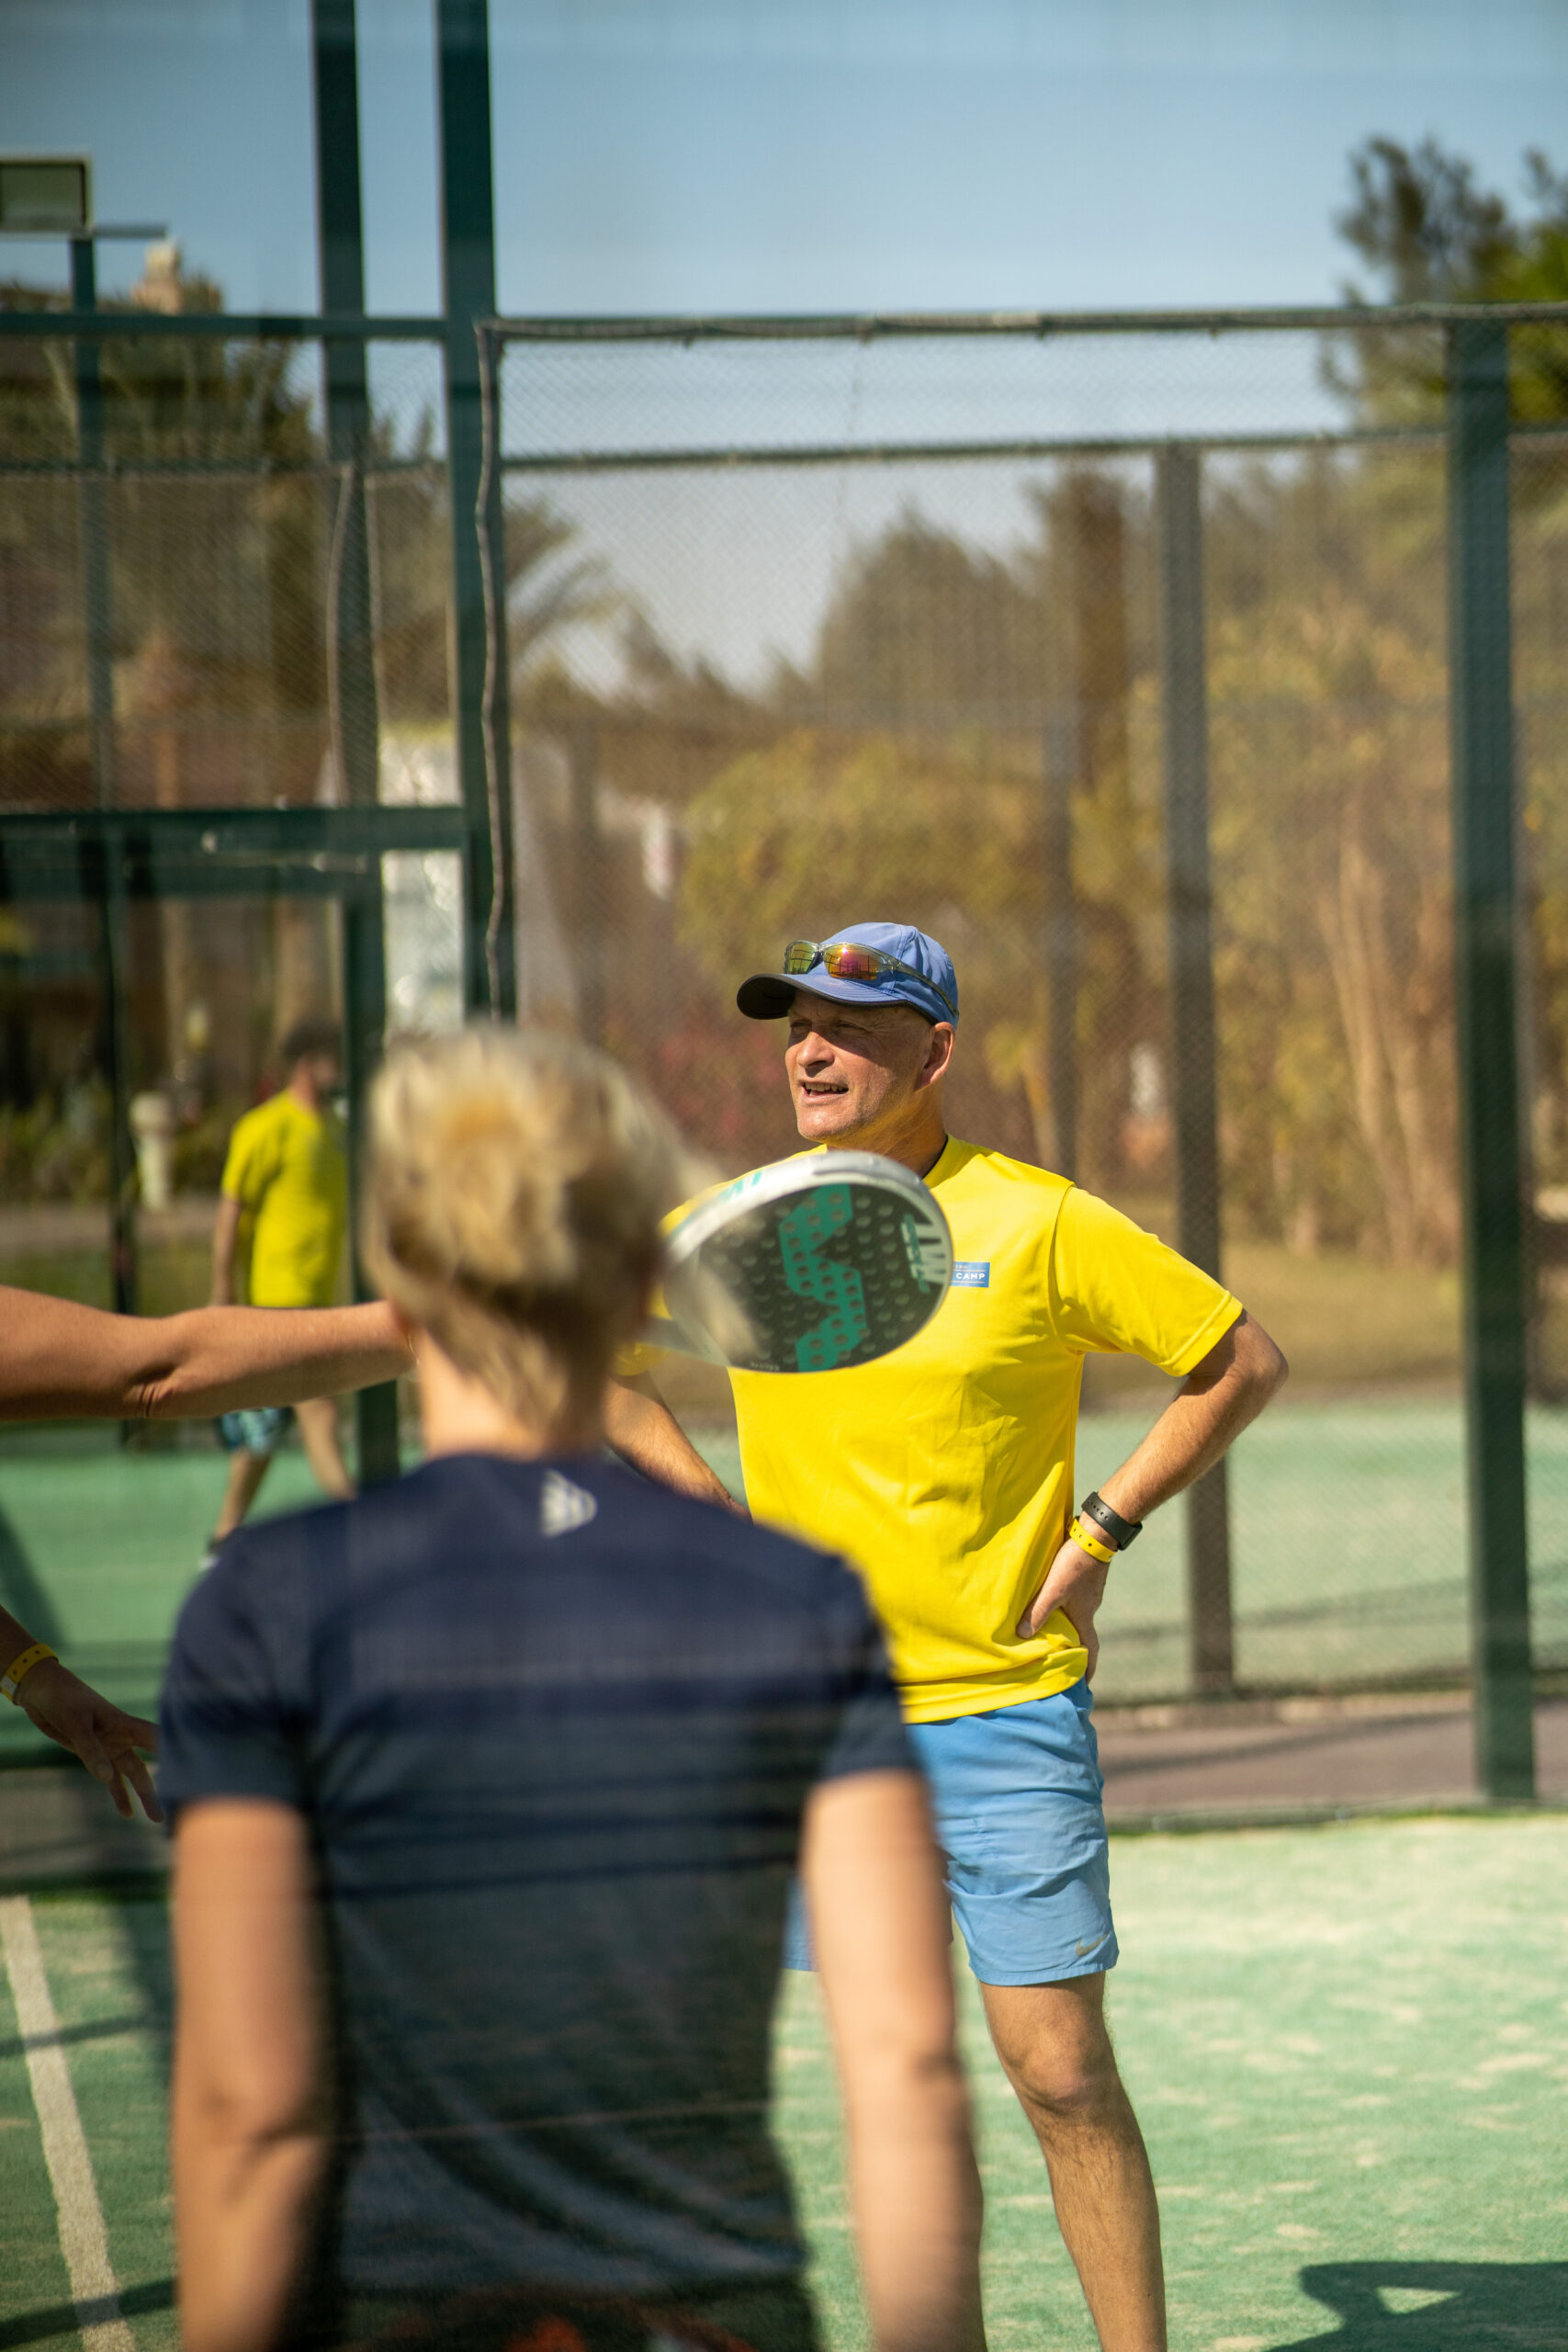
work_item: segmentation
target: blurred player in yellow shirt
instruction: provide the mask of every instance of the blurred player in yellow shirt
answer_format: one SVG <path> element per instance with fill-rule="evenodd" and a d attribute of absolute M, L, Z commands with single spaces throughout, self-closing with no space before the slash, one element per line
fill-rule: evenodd
<path fill-rule="evenodd" d="M 257 1307 L 321 1307 L 333 1303 L 342 1259 L 347 1215 L 346 1156 L 342 1124 L 329 1099 L 342 1080 L 339 1026 L 330 1020 L 309 1018 L 295 1023 L 282 1041 L 281 1058 L 288 1075 L 284 1089 L 238 1121 L 231 1140 L 213 1237 L 212 1304 L 232 1304 L 243 1224 L 248 1218 L 251 1231 L 249 1299 Z M 209 1553 L 244 1520 L 291 1417 L 297 1418 L 308 1460 L 323 1490 L 333 1498 L 350 1498 L 355 1490 L 339 1448 L 336 1400 L 321 1396 L 297 1406 L 225 1413 L 218 1425 L 231 1459 L 227 1488 Z"/>

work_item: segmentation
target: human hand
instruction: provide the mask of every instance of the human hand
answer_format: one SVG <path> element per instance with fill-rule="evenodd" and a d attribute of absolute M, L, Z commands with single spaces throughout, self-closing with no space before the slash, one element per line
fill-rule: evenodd
<path fill-rule="evenodd" d="M 31 1668 L 17 1685 L 17 1702 L 46 1736 L 74 1752 L 91 1774 L 106 1785 L 118 1811 L 127 1819 L 134 1817 L 130 1791 L 135 1792 L 148 1819 L 155 1823 L 164 1818 L 148 1769 L 138 1750 L 152 1754 L 157 1748 L 157 1729 L 152 1723 L 127 1713 L 93 1690 L 57 1659 L 44 1659 Z"/>
<path fill-rule="evenodd" d="M 1088 1655 L 1085 1680 L 1091 1680 L 1100 1647 L 1094 1622 L 1104 1590 L 1109 1568 L 1070 1540 L 1061 1545 L 1041 1587 L 1021 1619 L 1017 1630 L 1021 1638 L 1032 1638 L 1041 1632 L 1053 1611 L 1060 1608 L 1073 1625 Z"/>

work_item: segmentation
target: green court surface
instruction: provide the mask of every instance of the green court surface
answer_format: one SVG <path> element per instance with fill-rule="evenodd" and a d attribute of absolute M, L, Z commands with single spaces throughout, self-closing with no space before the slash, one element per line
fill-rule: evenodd
<path fill-rule="evenodd" d="M 1537 2352 L 1568 2346 L 1568 2000 L 1562 1963 L 1568 1921 L 1568 1820 L 1508 1818 L 1407 1822 L 1114 1839 L 1113 1879 L 1124 1958 L 1112 1981 L 1114 2030 L 1161 2188 L 1175 2352 L 1275 2352 L 1317 2341 L 1351 2352 Z M 170 1990 L 161 1902 L 66 1895 L 29 1905 L 126 2322 L 137 2352 L 174 2352 L 164 2091 Z M 961 1969 L 987 2199 L 986 2284 L 993 2352 L 1092 2352 L 1094 2339 L 1052 2217 L 1043 2165 L 986 2044 L 972 1986 Z M 831 2068 L 814 1979 L 786 1977 L 777 2035 L 778 2125 L 795 2172 L 830 2352 L 868 2343 L 855 2284 Z M 60 2232 L 17 2015 L 0 1975 L 0 2350 L 76 2341 Z"/>
<path fill-rule="evenodd" d="M 1466 1660 L 1461 1422 L 1457 1403 L 1281 1404 L 1244 1436 L 1231 1462 L 1238 1675 L 1245 1685 L 1296 1688 L 1458 1673 Z M 0 1600 L 126 1705 L 151 1708 L 173 1619 L 196 1570 L 223 1483 L 222 1456 L 201 1442 L 158 1453 L 119 1449 L 110 1430 L 8 1431 L 0 1442 Z M 1096 1688 L 1102 1702 L 1177 1694 L 1185 1687 L 1184 1519 L 1179 1504 L 1154 1518 L 1135 1554 L 1111 1577 L 1100 1623 L 1104 1646 Z M 1568 1413 L 1537 1408 L 1529 1420 L 1535 1636 L 1540 1664 L 1568 1664 Z M 1079 1427 L 1079 1492 L 1124 1457 L 1157 1409 L 1157 1404 L 1087 1415 Z M 267 1510 L 307 1503 L 315 1492 L 301 1453 L 284 1450 L 263 1493 Z M 0 1759 L 37 1744 L 23 1718 L 0 1709 Z M 739 1485 L 733 1437 L 695 1432 L 724 1476 Z"/>

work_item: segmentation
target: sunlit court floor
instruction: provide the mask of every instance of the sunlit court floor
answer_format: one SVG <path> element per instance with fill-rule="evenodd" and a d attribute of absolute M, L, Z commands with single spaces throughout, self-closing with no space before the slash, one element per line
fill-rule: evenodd
<path fill-rule="evenodd" d="M 1267 2352 L 1322 2341 L 1352 2352 L 1534 2351 L 1568 2346 L 1568 1820 L 1546 1816 L 1404 1821 L 1115 1838 L 1112 1877 L 1124 1958 L 1112 1981 L 1114 2030 L 1162 2192 L 1174 2346 L 1186 2352 Z M 164 2128 L 170 1994 L 164 1909 L 160 1898 L 96 1894 L 6 1897 L 8 1973 L 0 1994 L 0 2346 L 65 2346 L 80 2333 L 62 2245 L 89 2243 L 95 2211 L 129 2345 L 152 2352 L 175 2345 Z M 1043 2165 L 987 2045 L 973 1986 L 959 1962 L 987 2197 L 986 2284 L 991 2343 L 1000 2352 L 1090 2352 L 1095 2340 L 1055 2228 Z M 794 2167 L 828 2345 L 840 2352 L 869 2341 L 857 2293 L 830 2060 L 814 1979 L 785 1977 L 777 2028 L 778 2127 Z M 56 2141 L 76 2118 L 90 2164 L 69 2181 L 61 2214 L 45 2160 L 40 2106 Z M 39 2033 L 39 1980 L 55 2025 Z M 17 1993 L 33 2030 L 24 2048 Z"/>

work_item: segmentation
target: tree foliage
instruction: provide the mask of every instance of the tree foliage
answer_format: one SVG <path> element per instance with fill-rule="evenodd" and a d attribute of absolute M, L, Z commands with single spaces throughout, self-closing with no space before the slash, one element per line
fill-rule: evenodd
<path fill-rule="evenodd" d="M 1359 304 L 1568 300 L 1568 181 L 1540 151 L 1528 151 L 1522 162 L 1526 206 L 1517 212 L 1502 194 L 1480 186 L 1472 164 L 1428 138 L 1412 150 L 1383 136 L 1367 141 L 1349 159 L 1354 196 L 1335 224 L 1361 262 L 1368 277 L 1345 282 L 1346 300 Z M 1441 339 L 1436 333 L 1408 330 L 1336 338 L 1326 358 L 1327 378 L 1372 421 L 1393 423 L 1435 419 L 1440 409 L 1446 374 Z M 1555 325 L 1537 324 L 1514 330 L 1511 352 L 1514 405 L 1521 419 L 1546 423 L 1568 418 L 1568 336 Z"/>

